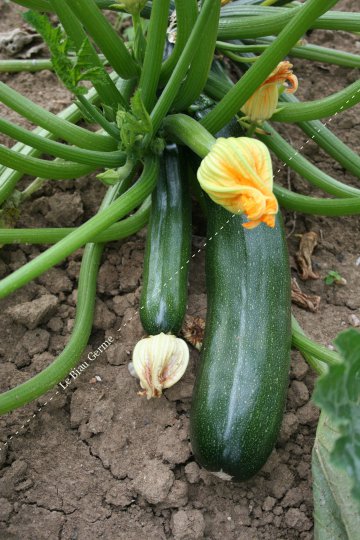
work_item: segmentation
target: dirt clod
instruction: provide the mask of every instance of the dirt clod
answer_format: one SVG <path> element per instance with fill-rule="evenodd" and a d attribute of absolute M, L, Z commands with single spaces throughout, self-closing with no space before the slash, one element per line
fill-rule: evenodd
<path fill-rule="evenodd" d="M 171 522 L 171 529 L 173 534 L 174 540 L 194 540 L 204 538 L 205 522 L 202 513 L 198 510 L 180 510 L 172 515 Z"/>
<path fill-rule="evenodd" d="M 156 504 L 165 501 L 174 483 L 174 473 L 164 464 L 157 460 L 152 460 L 147 463 L 139 474 L 134 480 L 133 486 L 137 493 L 143 496 L 150 504 Z"/>
<path fill-rule="evenodd" d="M 46 322 L 55 312 L 58 301 L 56 296 L 52 295 L 44 295 L 39 298 L 30 302 L 14 305 L 6 311 L 14 322 L 27 326 L 31 331 L 42 323 Z"/>

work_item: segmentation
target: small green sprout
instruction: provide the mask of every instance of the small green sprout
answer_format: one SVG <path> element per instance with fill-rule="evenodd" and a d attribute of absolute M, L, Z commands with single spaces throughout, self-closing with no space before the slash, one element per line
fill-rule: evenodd
<path fill-rule="evenodd" d="M 344 285 L 346 284 L 346 280 L 342 277 L 340 273 L 334 270 L 330 270 L 324 279 L 326 285 L 330 285 L 337 284 Z"/>

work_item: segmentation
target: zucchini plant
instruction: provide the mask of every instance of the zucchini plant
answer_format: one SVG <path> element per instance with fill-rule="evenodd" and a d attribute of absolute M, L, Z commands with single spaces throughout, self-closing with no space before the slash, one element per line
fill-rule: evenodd
<path fill-rule="evenodd" d="M 355 516 L 342 511 L 341 493 L 351 494 L 354 508 L 360 496 L 348 477 L 359 478 L 359 423 L 350 421 L 352 416 L 359 418 L 359 349 L 352 355 L 345 334 L 336 341 L 337 352 L 309 340 L 290 313 L 289 265 L 280 209 L 332 217 L 360 214 L 360 189 L 346 184 L 320 170 L 276 132 L 273 121 L 296 125 L 353 176 L 360 178 L 360 157 L 321 122 L 360 102 L 360 80 L 315 101 L 301 102 L 293 95 L 299 83 L 289 59 L 300 58 L 358 69 L 360 56 L 304 43 L 301 39 L 309 29 L 360 32 L 360 14 L 334 10 L 338 0 L 307 0 L 303 3 L 279 0 L 67 0 L 16 0 L 29 9 L 23 16 L 46 41 L 51 57 L 36 61 L 0 61 L 0 71 L 52 69 L 74 97 L 74 103 L 56 116 L 0 81 L 0 102 L 38 127 L 31 131 L 1 117 L 0 132 L 14 140 L 12 149 L 0 144 L 0 244 L 24 243 L 51 244 L 44 252 L 0 281 L 0 299 L 10 295 L 85 245 L 79 278 L 75 326 L 63 352 L 44 371 L 0 395 L 1 415 L 35 400 L 60 382 L 79 361 L 90 336 L 94 312 L 97 273 L 105 243 L 130 236 L 149 222 L 140 315 L 145 330 L 150 336 L 135 346 L 134 367 L 147 397 L 157 396 L 183 375 L 190 355 L 186 344 L 176 337 L 181 327 L 187 303 L 187 283 L 191 238 L 191 199 L 186 166 L 189 153 L 201 161 L 193 191 L 200 198 L 208 226 L 206 275 L 209 305 L 205 336 L 191 414 L 191 440 L 197 460 L 209 470 L 242 480 L 255 475 L 273 449 L 282 417 L 288 378 L 290 345 L 298 349 L 320 377 L 315 398 L 339 433 L 333 452 L 318 453 L 328 421 L 320 423 L 314 458 L 316 508 L 323 510 L 324 497 L 332 503 L 330 513 L 336 516 L 336 538 L 356 538 L 346 531 L 358 529 L 348 523 Z M 97 213 L 77 228 L 20 229 L 8 216 L 47 182 L 75 179 L 93 172 L 108 188 Z M 270 151 L 325 195 L 315 198 L 284 188 L 273 177 Z M 126 43 L 122 32 L 108 21 L 107 11 L 131 14 L 134 38 Z M 330 538 L 325 513 L 315 521 L 317 538 Z M 331 407 L 331 384 L 340 388 L 333 401 L 344 406 Z M 24 173 L 34 178 L 25 189 L 22 182 Z M 333 474 L 339 493 L 330 493 Z M 359 337 L 355 330 L 350 337 L 354 344 Z M 99 130 L 93 133 L 89 124 L 96 124 Z M 345 471 L 332 466 L 343 463 Z"/>

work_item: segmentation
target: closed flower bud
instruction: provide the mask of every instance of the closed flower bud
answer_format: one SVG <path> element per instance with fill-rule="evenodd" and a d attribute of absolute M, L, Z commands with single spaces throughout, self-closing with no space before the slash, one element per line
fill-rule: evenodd
<path fill-rule="evenodd" d="M 244 213 L 250 221 L 243 225 L 247 228 L 253 228 L 263 222 L 270 227 L 275 227 L 275 217 L 278 210 L 278 203 L 272 191 L 273 185 L 272 163 L 267 146 L 256 139 L 242 137 L 240 138 L 219 138 L 212 147 L 209 153 L 202 161 L 197 174 L 199 182 L 202 188 L 214 202 L 222 206 L 232 213 Z"/>
<path fill-rule="evenodd" d="M 185 342 L 181 339 L 169 334 L 162 333 L 155 336 L 150 336 L 139 341 L 136 345 L 133 352 L 133 367 L 143 389 L 140 395 L 146 395 L 148 399 L 161 396 L 163 390 L 172 386 L 182 377 L 187 367 L 189 359 L 189 349 Z"/>
<path fill-rule="evenodd" d="M 283 92 L 288 93 L 293 93 L 297 90 L 298 84 L 298 79 L 293 73 L 291 69 L 293 67 L 291 63 L 283 60 L 247 101 L 244 105 L 241 110 L 251 122 L 262 122 L 272 117 L 278 105 L 279 94 Z"/>

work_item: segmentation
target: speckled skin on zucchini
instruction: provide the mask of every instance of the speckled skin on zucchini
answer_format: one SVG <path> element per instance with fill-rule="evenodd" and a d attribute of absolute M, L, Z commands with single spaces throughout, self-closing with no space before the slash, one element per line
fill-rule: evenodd
<path fill-rule="evenodd" d="M 191 203 L 187 178 L 187 173 L 181 152 L 174 144 L 166 148 L 162 158 L 158 182 L 152 196 L 152 205 L 147 237 L 147 242 L 145 255 L 140 314 L 141 321 L 145 331 L 151 335 L 156 335 L 162 332 L 175 334 L 180 330 L 186 309 L 187 299 L 188 273 L 188 260 L 190 256 L 191 242 Z"/>
<path fill-rule="evenodd" d="M 192 447 L 196 458 L 201 465 L 211 471 L 225 473 L 235 480 L 245 480 L 256 474 L 266 461 L 272 450 L 277 438 L 283 414 L 287 390 L 290 358 L 291 330 L 290 275 L 287 247 L 280 215 L 273 230 L 263 224 L 252 230 L 246 230 L 241 226 L 245 219 L 242 215 L 234 216 L 208 199 L 208 236 L 206 258 L 206 273 L 208 304 L 205 335 L 193 397 L 190 419 Z"/>

